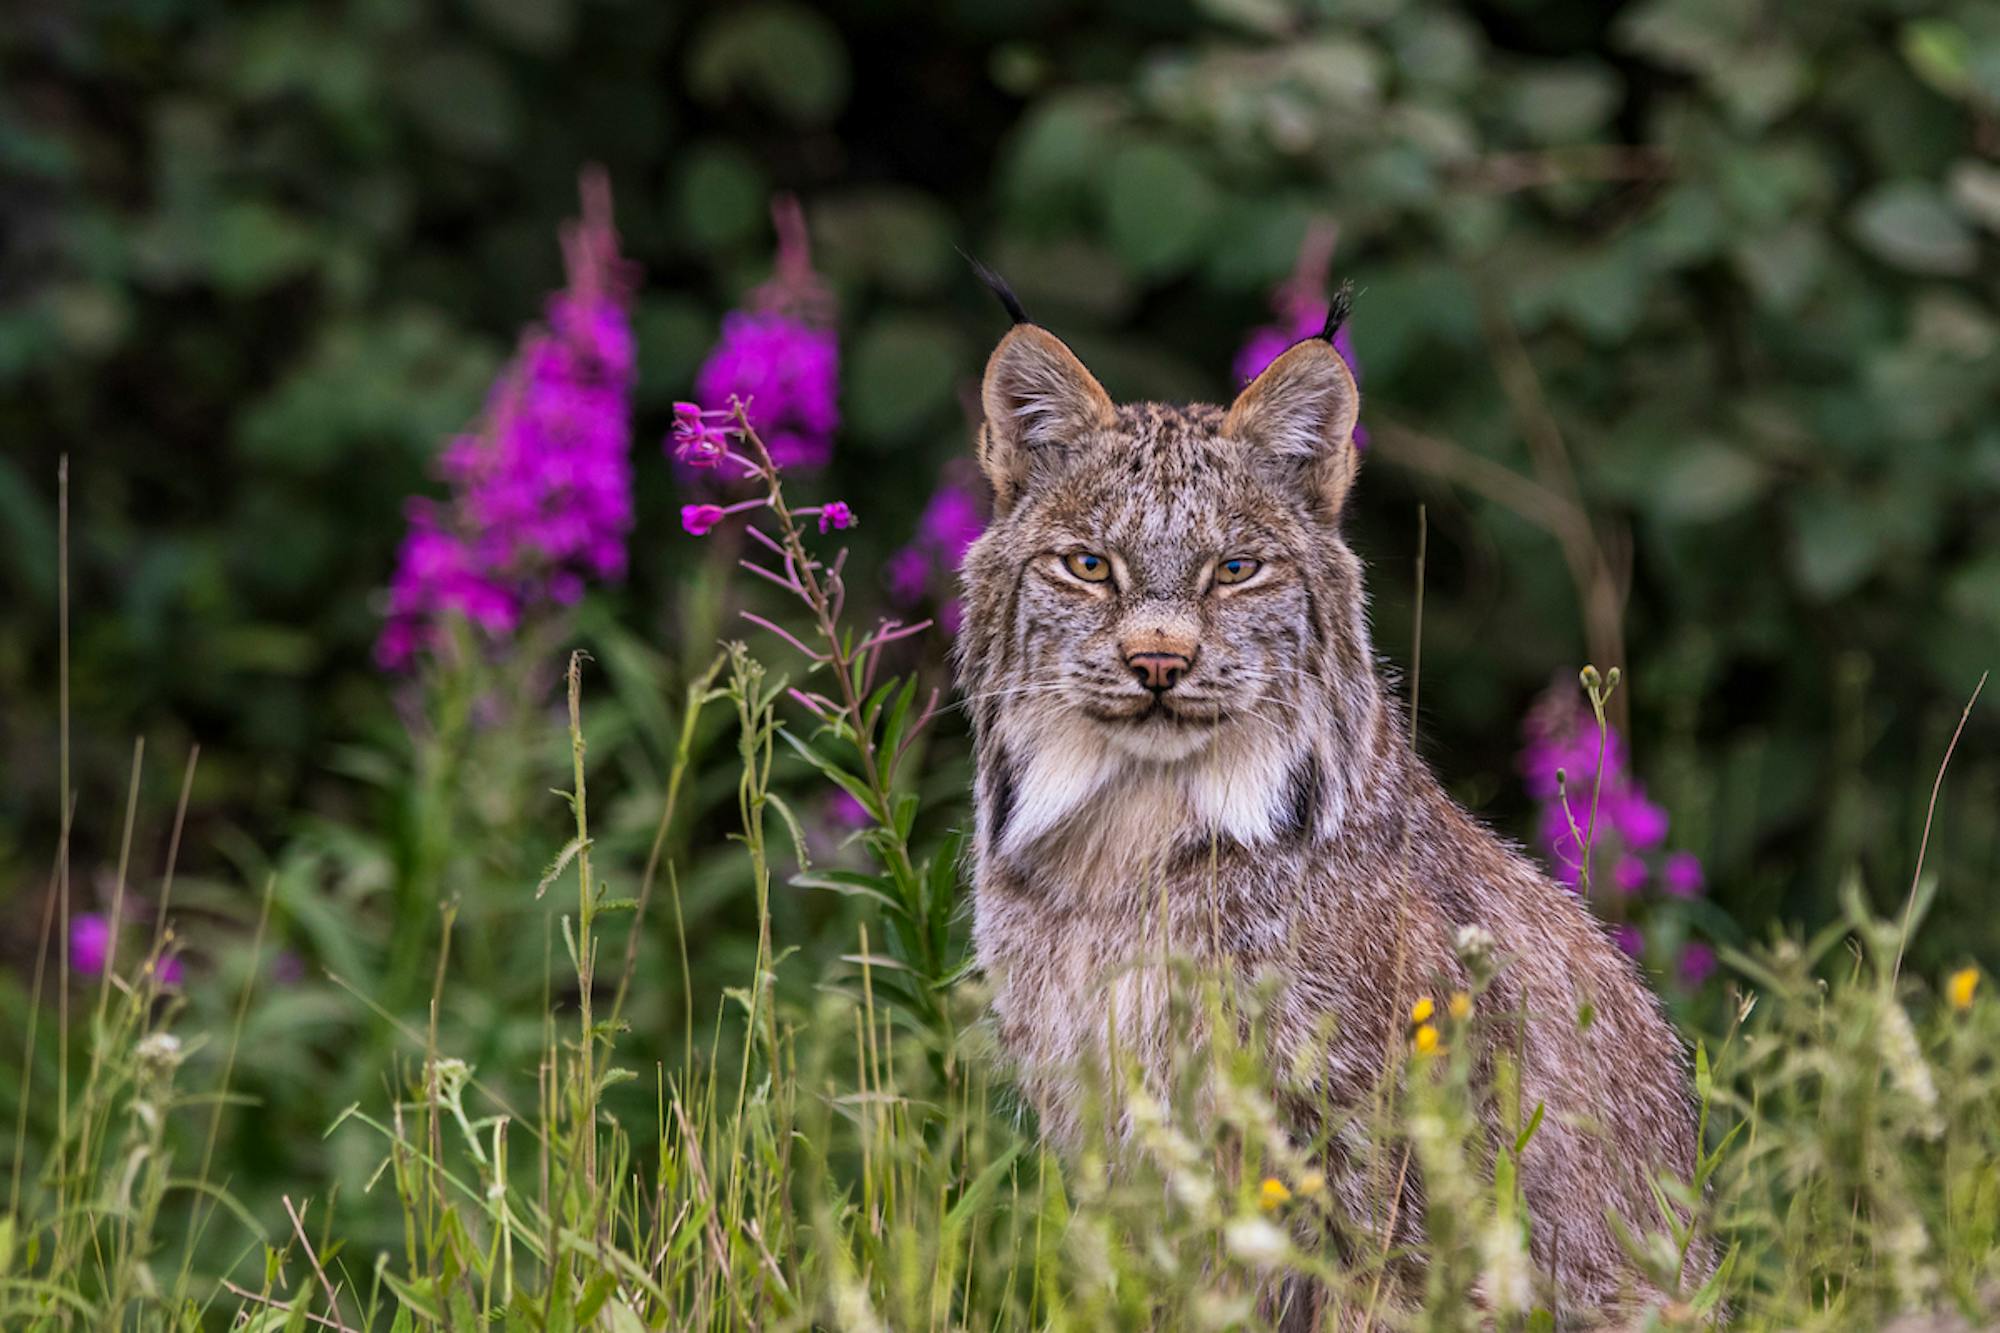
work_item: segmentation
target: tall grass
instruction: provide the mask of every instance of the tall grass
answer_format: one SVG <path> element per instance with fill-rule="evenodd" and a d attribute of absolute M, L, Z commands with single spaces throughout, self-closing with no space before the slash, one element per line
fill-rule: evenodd
<path fill-rule="evenodd" d="M 627 674 L 632 645 L 604 635 L 612 720 L 595 723 L 592 663 L 570 656 L 559 717 L 530 710 L 498 732 L 510 758 L 488 762 L 464 720 L 478 690 L 459 679 L 426 695 L 439 725 L 410 767 L 399 872 L 347 830 L 313 829 L 311 867 L 347 847 L 350 867 L 377 867 L 395 934 L 342 979 L 353 1040 L 337 1057 L 352 1104 L 322 1119 L 325 1143 L 282 1144 L 314 1187 L 243 1198 L 240 1144 L 277 1092 L 242 1092 L 273 1040 L 253 1029 L 292 999 L 269 988 L 266 935 L 274 912 L 306 913 L 299 861 L 273 866 L 223 999 L 199 1008 L 162 974 L 176 951 L 169 852 L 146 950 L 115 959 L 92 990 L 65 976 L 69 837 L 57 853 L 41 950 L 58 958 L 55 1021 L 42 1021 L 40 964 L 21 1042 L 20 1101 L 0 1230 L 0 1327 L 169 1329 L 936 1329 L 1271 1328 L 1317 1290 L 1333 1327 L 1550 1329 L 1575 1316 L 1534 1269 L 1517 1173 L 1551 1107 L 1524 1105 L 1505 1056 L 1479 1062 L 1482 994 L 1425 996 L 1373 1099 L 1326 1111 L 1326 1142 L 1295 1142 L 1274 1107 L 1292 1072 L 1268 1060 L 1259 1020 L 1268 982 L 1161 961 L 1192 1038 L 1170 1087 L 1145 1083 L 1125 1061 L 1087 1071 L 1098 1119 L 1126 1127 L 1127 1143 L 1060 1159 L 1041 1146 L 982 1024 L 980 981 L 963 970 L 955 804 L 926 801 L 905 758 L 923 717 L 912 681 L 880 682 L 833 610 L 799 689 L 738 644 L 688 672 L 678 708 L 654 710 Z M 1853 890 L 1841 924 L 1726 956 L 1738 982 L 1716 1031 L 1691 1033 L 1705 1138 L 1697 1180 L 1662 1180 L 1655 1215 L 1620 1220 L 1634 1263 L 1667 1295 L 1645 1319 L 1652 1327 L 1873 1328 L 1904 1312 L 2000 1318 L 2000 1003 L 1972 970 L 1930 984 L 1901 970 L 1902 947 L 1929 899 L 1922 877 L 1899 921 L 1879 921 Z M 711 986 L 683 877 L 695 815 L 723 819 L 754 942 L 730 985 Z M 816 848 L 798 782 L 816 776 L 852 795 L 871 820 L 843 849 Z M 786 935 L 797 899 L 824 892 L 850 942 L 829 962 Z M 124 913 L 143 752 L 135 753 L 111 913 Z M 494 1039 L 483 1023 L 502 993 L 534 1014 L 533 1040 Z M 462 852 L 492 836 L 510 845 L 483 870 L 512 897 L 495 912 Z M 1398 1226 L 1396 1185 L 1417 1174 L 1428 1197 L 1428 1236 Z M 1713 1283 L 1690 1280 L 1685 1256 L 1706 1237 L 1728 1256 Z M 781 539 L 794 574 L 820 572 L 788 518 Z M 1335 1139 L 1359 1169 L 1328 1179 L 1320 1150 Z M 316 918 L 324 962 L 340 962 L 338 928 Z M 812 729 L 797 732 L 779 714 L 804 693 Z M 537 881 L 520 848 L 559 845 Z M 1475 977 L 1506 964 L 1465 943 Z M 560 810 L 530 798 L 561 772 Z M 1501 1108 L 1498 1141 L 1482 1129 L 1485 1105 Z"/>

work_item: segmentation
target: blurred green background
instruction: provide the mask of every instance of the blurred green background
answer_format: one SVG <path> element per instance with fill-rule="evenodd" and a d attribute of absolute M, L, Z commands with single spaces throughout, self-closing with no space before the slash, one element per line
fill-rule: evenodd
<path fill-rule="evenodd" d="M 157 864 L 188 744 L 203 745 L 183 861 L 218 917 L 249 918 L 264 869 L 288 865 L 279 931 L 315 963 L 361 973 L 327 914 L 416 853 L 356 847 L 399 817 L 379 795 L 403 734 L 395 687 L 368 659 L 408 496 L 561 276 L 555 224 L 573 212 L 579 164 L 608 167 L 626 250 L 643 265 L 634 572 L 583 610 L 633 734 L 630 830 L 642 844 L 673 692 L 728 625 L 721 571 L 678 528 L 676 482 L 656 445 L 727 309 L 770 271 L 772 193 L 796 192 L 841 308 L 843 430 L 825 490 L 860 510 L 855 569 L 879 569 L 969 438 L 968 393 L 1002 320 L 953 249 L 991 260 L 1120 398 L 1226 399 L 1231 359 L 1318 219 L 1338 228 L 1333 273 L 1353 277 L 1370 449 L 1351 531 L 1372 572 L 1379 649 L 1409 666 L 1421 504 L 1427 528 L 1421 695 L 1423 745 L 1462 799 L 1524 841 L 1532 815 L 1513 768 L 1523 713 L 1550 681 L 1622 656 L 1634 764 L 1709 874 L 1695 926 L 1718 942 L 1829 919 L 1850 876 L 1886 909 L 1906 893 L 1935 769 L 1972 686 L 2000 653 L 2000 11 L 1989 4 L 1716 0 L 1162 0 L 688 5 L 622 0 L 21 0 L 0 37 L 0 969 L 26 976 L 58 824 L 56 472 L 71 467 L 78 882 L 114 859 L 133 737 L 148 738 L 139 854 Z M 2000 864 L 2000 726 L 1983 706 L 1957 752 L 1927 856 L 1947 921 L 1919 950 L 2000 960 L 2000 917 L 1986 909 Z M 514 836 L 529 884 L 562 819 L 507 808 L 480 816 Z M 745 948 L 719 886 L 691 925 L 717 957 Z M 963 799 L 948 733 L 932 768 L 937 801 Z"/>

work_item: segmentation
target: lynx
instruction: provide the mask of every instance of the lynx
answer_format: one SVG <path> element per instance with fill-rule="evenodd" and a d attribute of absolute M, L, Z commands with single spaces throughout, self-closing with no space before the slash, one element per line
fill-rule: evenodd
<path fill-rule="evenodd" d="M 1552 1278 L 1564 1310 L 1623 1311 L 1652 1295 L 1615 1238 L 1606 1214 L 1657 1224 L 1651 1183 L 1662 1170 L 1691 1177 L 1697 1138 L 1684 1050 L 1638 971 L 1582 903 L 1458 807 L 1419 757 L 1371 646 L 1361 564 L 1342 536 L 1342 511 L 1357 473 L 1357 384 L 1330 341 L 1345 308 L 1329 316 L 1326 335 L 1295 343 L 1227 407 L 1115 403 L 1063 341 L 1026 318 L 1001 286 L 1015 319 L 984 371 L 978 455 L 997 514 L 962 566 L 965 614 L 956 661 L 977 747 L 973 943 L 993 989 L 997 1033 L 1047 1138 L 1073 1149 L 1084 1130 L 1080 1068 L 1101 1059 L 1113 1013 L 1121 1050 L 1164 1072 L 1179 1043 L 1161 987 L 1125 965 L 1169 947 L 1179 955 L 1282 979 L 1266 1018 L 1280 1049 L 1314 1049 L 1318 1105 L 1350 1104 L 1379 1078 L 1386 1042 L 1406 1040 L 1415 989 L 1468 984 L 1457 939 L 1490 939 L 1502 964 L 1481 1003 L 1518 1011 L 1522 1093 L 1546 1114 L 1521 1163 L 1537 1270 Z M 1404 1214 L 1420 1239 L 1422 1201 L 1416 1184 Z"/>

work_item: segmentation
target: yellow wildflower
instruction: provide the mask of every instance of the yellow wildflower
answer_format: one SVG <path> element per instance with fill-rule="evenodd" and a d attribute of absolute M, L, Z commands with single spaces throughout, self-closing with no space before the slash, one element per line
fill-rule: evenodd
<path fill-rule="evenodd" d="M 1410 1017 L 1412 1022 L 1420 1024 L 1427 1022 L 1435 1013 L 1435 1005 L 1431 997 L 1425 996 L 1419 998 L 1412 1008 Z"/>
<path fill-rule="evenodd" d="M 1962 1011 L 1968 1009 L 1972 1004 L 1979 978 L 1976 968 L 1967 967 L 1952 974 L 1947 980 L 1946 993 L 1948 1001 L 1953 1008 Z"/>
<path fill-rule="evenodd" d="M 1275 1211 L 1292 1198 L 1292 1191 L 1275 1177 L 1267 1177 L 1262 1182 L 1259 1193 L 1260 1207 L 1267 1212 Z"/>
<path fill-rule="evenodd" d="M 1327 1181 L 1323 1172 L 1316 1170 L 1308 1170 L 1300 1176 L 1296 1193 L 1307 1198 L 1315 1197 L 1325 1190 Z"/>
<path fill-rule="evenodd" d="M 1421 1054 L 1429 1054 L 1437 1050 L 1439 1045 L 1439 1035 L 1436 1027 L 1427 1022 L 1417 1028 L 1414 1039 L 1415 1049 Z"/>
<path fill-rule="evenodd" d="M 1448 1011 L 1453 1019 L 1462 1020 L 1468 1017 L 1472 1009 L 1472 998 L 1468 992 L 1460 990 L 1453 993 L 1450 997 L 1448 1004 Z"/>

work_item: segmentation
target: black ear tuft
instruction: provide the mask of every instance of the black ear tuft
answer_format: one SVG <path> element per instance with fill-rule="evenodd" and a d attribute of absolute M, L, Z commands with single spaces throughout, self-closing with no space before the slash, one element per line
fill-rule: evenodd
<path fill-rule="evenodd" d="M 1353 282 L 1345 279 L 1336 291 L 1330 303 L 1324 327 L 1318 336 L 1329 343 L 1333 341 L 1351 313 L 1354 296 Z"/>
<path fill-rule="evenodd" d="M 968 263 L 976 276 L 998 299 L 1015 325 L 1030 324 L 1034 322 L 1026 313 L 1019 299 L 1004 278 L 991 268 L 961 250 L 960 254 Z"/>

